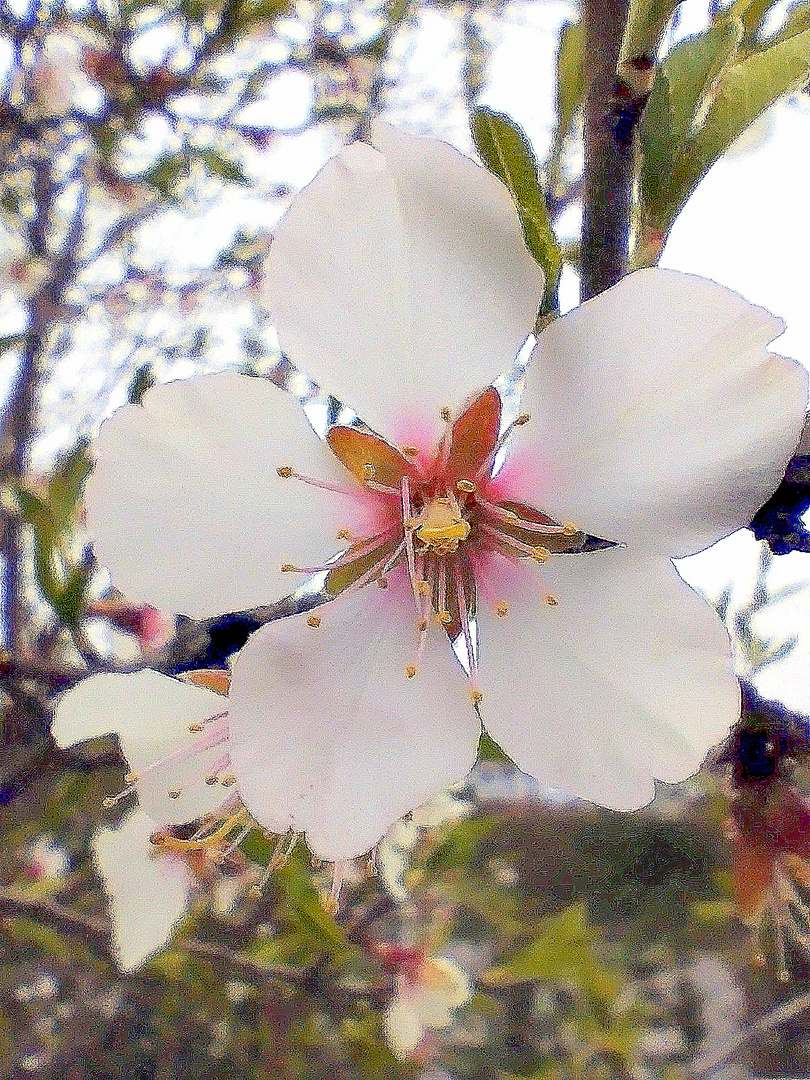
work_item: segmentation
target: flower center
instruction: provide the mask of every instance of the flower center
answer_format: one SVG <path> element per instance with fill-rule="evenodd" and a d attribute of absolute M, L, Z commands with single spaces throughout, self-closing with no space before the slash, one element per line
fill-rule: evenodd
<path fill-rule="evenodd" d="M 470 524 L 462 516 L 460 508 L 455 499 L 448 497 L 437 497 L 430 500 L 420 516 L 413 520 L 415 536 L 429 549 L 440 555 L 452 554 L 457 551 L 460 541 L 466 540 L 470 532 Z"/>

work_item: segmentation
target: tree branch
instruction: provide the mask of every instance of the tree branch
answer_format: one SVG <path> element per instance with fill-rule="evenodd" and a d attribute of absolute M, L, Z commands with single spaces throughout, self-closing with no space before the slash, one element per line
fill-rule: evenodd
<path fill-rule="evenodd" d="M 620 50 L 629 5 L 628 0 L 583 0 L 582 16 L 585 33 L 584 49 L 586 80 L 584 120 L 583 224 L 581 266 L 581 300 L 587 300 L 618 282 L 627 270 L 633 176 L 632 131 L 617 133 L 617 70 Z"/>

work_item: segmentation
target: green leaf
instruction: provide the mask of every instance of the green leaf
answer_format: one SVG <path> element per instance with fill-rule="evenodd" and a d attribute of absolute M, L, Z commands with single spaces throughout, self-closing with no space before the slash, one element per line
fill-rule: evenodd
<path fill-rule="evenodd" d="M 525 134 L 509 117 L 485 107 L 477 107 L 472 116 L 472 133 L 476 148 L 488 168 L 506 184 L 518 208 L 528 249 L 545 272 L 545 289 L 540 313 L 547 313 L 557 308 L 557 292 L 562 261 L 560 248 L 550 223 L 543 190 L 539 182 L 537 162 Z"/>
<path fill-rule="evenodd" d="M 57 529 L 66 532 L 76 525 L 79 517 L 84 483 L 92 468 L 92 463 L 87 440 L 80 439 L 70 451 L 59 458 L 48 483 L 48 503 L 52 519 Z"/>
<path fill-rule="evenodd" d="M 554 981 L 587 968 L 594 963 L 593 946 L 599 941 L 599 933 L 589 922 L 587 903 L 582 900 L 543 920 L 536 938 L 506 961 L 488 969 L 479 978 L 485 985 L 502 988 L 539 980 Z"/>
<path fill-rule="evenodd" d="M 187 177 L 189 172 L 189 157 L 186 151 L 167 155 L 157 161 L 143 176 L 144 181 L 154 187 L 167 198 L 171 194 L 181 177 Z"/>
<path fill-rule="evenodd" d="M 554 172 L 558 171 L 558 164 L 566 139 L 571 131 L 576 114 L 583 102 L 585 86 L 583 58 L 583 29 L 581 23 L 565 23 L 560 34 L 557 55 L 556 112 L 557 120 L 553 141 L 550 162 L 554 163 Z"/>
<path fill-rule="evenodd" d="M 671 51 L 658 70 L 652 92 L 639 125 L 639 144 L 641 157 L 640 180 L 645 217 L 659 219 L 665 215 L 672 195 L 671 178 L 676 164 L 690 138 L 703 104 L 714 82 L 733 56 L 742 36 L 742 23 L 737 19 L 725 19 L 704 33 L 684 40 Z"/>
<path fill-rule="evenodd" d="M 751 123 L 784 94 L 802 85 L 810 72 L 810 29 L 790 37 L 733 65 L 724 72 L 717 84 L 715 98 L 704 123 L 685 154 L 679 160 L 673 173 L 673 191 L 677 199 L 677 210 L 683 205 L 709 169 L 728 147 Z M 667 224 L 675 217 L 673 212 Z"/>
<path fill-rule="evenodd" d="M 200 150 L 199 155 L 211 175 L 215 176 L 232 183 L 247 184 L 248 179 L 240 165 L 236 162 L 223 156 L 218 152 L 211 149 Z"/>
<path fill-rule="evenodd" d="M 629 60 L 645 57 L 654 58 L 657 52 L 658 46 L 666 28 L 681 0 L 630 0 L 628 19 L 620 54 L 620 60 Z"/>
<path fill-rule="evenodd" d="M 130 404 L 141 404 L 144 394 L 156 384 L 156 379 L 152 365 L 147 362 L 139 367 L 135 372 L 129 384 L 127 391 L 127 399 Z"/>

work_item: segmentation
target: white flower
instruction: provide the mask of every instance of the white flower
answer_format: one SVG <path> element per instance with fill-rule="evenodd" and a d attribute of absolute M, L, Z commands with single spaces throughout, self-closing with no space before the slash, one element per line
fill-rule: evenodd
<path fill-rule="evenodd" d="M 527 254 L 509 195 L 496 179 L 443 143 L 377 127 L 373 147 L 356 142 L 327 164 L 282 220 L 271 248 L 266 281 L 281 343 L 293 361 L 393 442 L 341 422 L 317 440 L 295 398 L 267 381 L 228 373 L 157 387 L 103 425 L 86 500 L 98 558 L 111 569 L 115 586 L 132 599 L 198 617 L 265 604 L 291 591 L 289 569 L 321 573 L 330 602 L 317 611 L 277 620 L 254 634 L 235 663 L 229 705 L 229 756 L 241 797 L 257 819 L 272 831 L 304 830 L 315 854 L 340 861 L 368 849 L 397 817 L 467 771 L 476 756 L 480 715 L 494 739 L 539 782 L 618 808 L 636 807 L 652 797 L 652 777 L 674 782 L 691 773 L 738 716 L 739 695 L 725 631 L 712 612 L 680 579 L 669 559 L 696 551 L 748 522 L 778 483 L 801 429 L 806 400 L 806 372 L 765 348 L 783 329 L 779 320 L 712 282 L 667 271 L 643 270 L 543 330 L 529 365 L 522 405 L 533 420 L 509 428 L 493 380 L 510 365 L 533 325 L 543 275 Z M 510 457 L 494 479 L 493 464 L 508 435 Z M 469 671 L 470 685 L 447 643 L 448 637 Z"/>
<path fill-rule="evenodd" d="M 386 1039 L 393 1053 L 402 1060 L 412 1057 L 430 1031 L 445 1028 L 452 1024 L 455 1011 L 470 999 L 472 991 L 467 975 L 457 964 L 447 958 L 422 957 L 409 968 L 405 966 L 396 979 L 396 995 L 385 1013 L 384 1026 Z"/>
<path fill-rule="evenodd" d="M 186 910 L 192 891 L 192 880 L 182 860 L 166 855 L 160 855 L 148 844 L 155 827 L 154 820 L 140 810 L 136 810 L 116 829 L 102 828 L 93 839 L 94 857 L 105 886 L 112 923 L 114 949 L 119 967 L 124 971 L 135 970 L 154 954 L 164 948 L 176 925 Z"/>

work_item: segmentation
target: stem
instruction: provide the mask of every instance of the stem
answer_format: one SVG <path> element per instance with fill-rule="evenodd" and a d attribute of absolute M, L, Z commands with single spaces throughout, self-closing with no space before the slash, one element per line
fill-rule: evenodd
<path fill-rule="evenodd" d="M 616 138 L 613 126 L 617 118 L 616 82 L 620 48 L 627 18 L 629 0 L 583 0 L 582 16 L 585 33 L 586 90 L 584 108 L 583 232 L 582 237 L 581 300 L 587 300 L 617 283 L 627 271 L 633 177 L 633 157 L 629 140 Z"/>

